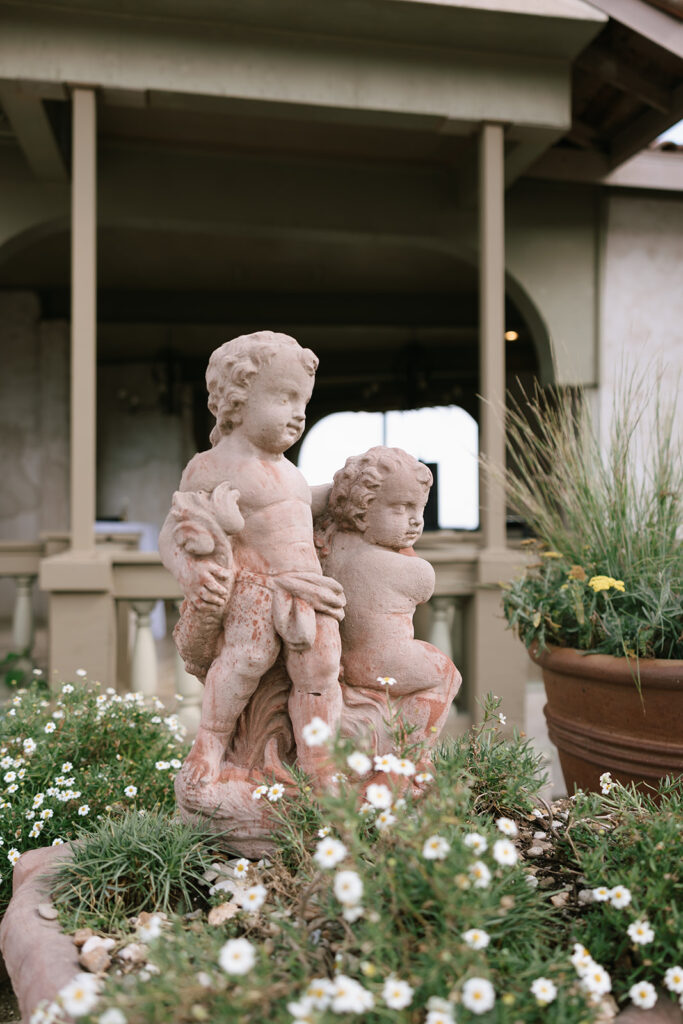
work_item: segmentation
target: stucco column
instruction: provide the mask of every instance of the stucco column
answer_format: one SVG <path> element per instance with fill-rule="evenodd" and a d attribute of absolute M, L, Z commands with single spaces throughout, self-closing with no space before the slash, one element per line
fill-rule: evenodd
<path fill-rule="evenodd" d="M 96 184 L 96 99 L 94 89 L 76 87 L 72 94 L 73 125 L 72 130 L 71 241 L 71 476 L 70 486 L 71 506 L 71 549 L 82 551 L 93 549 L 95 541 L 94 528 L 96 505 Z"/>
<path fill-rule="evenodd" d="M 480 337 L 479 343 L 480 377 L 480 450 L 490 463 L 502 469 L 505 459 L 505 430 L 502 412 L 505 398 L 505 295 L 504 180 L 504 139 L 502 125 L 485 123 L 481 127 L 479 145 L 479 246 L 480 252 L 479 279 Z M 503 549 L 506 545 L 505 500 L 503 485 L 485 472 L 480 475 L 480 495 L 482 539 L 485 548 Z"/>
<path fill-rule="evenodd" d="M 524 560 L 521 552 L 509 551 L 506 544 L 505 497 L 503 483 L 484 471 L 480 476 L 481 527 L 483 546 L 479 553 L 475 591 L 465 610 L 465 645 L 467 649 L 467 689 L 471 711 L 476 719 L 481 716 L 480 703 L 488 691 L 500 696 L 509 727 L 524 728 L 524 704 L 527 669 L 525 648 L 506 627 L 501 608 L 501 582 L 511 579 L 520 570 Z M 505 462 L 505 340 L 504 135 L 502 125 L 485 123 L 480 130 L 479 193 L 480 373 L 480 450 L 490 464 L 503 469 Z"/>

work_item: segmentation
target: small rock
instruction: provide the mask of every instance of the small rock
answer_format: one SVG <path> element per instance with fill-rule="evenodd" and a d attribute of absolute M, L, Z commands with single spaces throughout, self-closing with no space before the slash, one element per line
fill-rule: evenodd
<path fill-rule="evenodd" d="M 533 833 L 533 838 L 536 840 L 542 840 L 547 838 L 547 833 L 544 831 L 537 831 Z"/>
<path fill-rule="evenodd" d="M 196 920 L 201 918 L 203 913 L 202 908 L 189 912 L 184 915 L 184 919 L 190 921 Z"/>
<path fill-rule="evenodd" d="M 73 936 L 73 942 L 78 948 L 82 947 L 89 938 L 93 936 L 92 928 L 86 927 L 77 929 Z"/>
<path fill-rule="evenodd" d="M 553 887 L 556 883 L 552 876 L 544 876 L 539 883 L 540 888 L 547 889 Z"/>
<path fill-rule="evenodd" d="M 202 876 L 204 881 L 210 884 L 216 881 L 219 877 L 219 873 L 213 869 L 207 869 Z"/>
<path fill-rule="evenodd" d="M 82 953 L 88 953 L 95 948 L 102 948 L 107 952 L 113 948 L 116 944 L 114 939 L 109 937 L 107 939 L 97 935 L 90 935 L 82 946 Z"/>
<path fill-rule="evenodd" d="M 582 888 L 578 893 L 578 902 L 582 905 L 586 905 L 594 902 L 594 897 L 591 889 Z"/>
<path fill-rule="evenodd" d="M 531 857 L 537 857 L 542 855 L 545 851 L 547 847 L 539 844 L 536 844 L 527 849 L 526 856 Z"/>
<path fill-rule="evenodd" d="M 119 951 L 117 955 L 119 959 L 129 963 L 142 963 L 147 960 L 148 950 L 147 946 L 139 943 L 130 943 Z"/>
<path fill-rule="evenodd" d="M 551 903 L 556 907 L 560 908 L 566 906 L 569 900 L 569 893 L 565 891 L 553 895 L 550 899 Z"/>
<path fill-rule="evenodd" d="M 101 944 L 91 948 L 87 951 L 81 950 L 79 957 L 79 964 L 91 973 L 98 974 L 107 970 L 111 965 L 111 959 L 106 949 Z"/>
<path fill-rule="evenodd" d="M 58 912 L 52 903 L 46 902 L 41 902 L 38 906 L 38 912 L 41 917 L 46 920 L 56 920 L 58 917 Z"/>
<path fill-rule="evenodd" d="M 209 911 L 208 918 L 209 925 L 220 925 L 234 916 L 239 912 L 240 908 L 238 904 L 230 901 L 214 907 Z"/>

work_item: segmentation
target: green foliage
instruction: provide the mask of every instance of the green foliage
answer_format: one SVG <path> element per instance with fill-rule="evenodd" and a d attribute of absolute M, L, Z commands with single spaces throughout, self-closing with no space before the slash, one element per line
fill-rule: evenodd
<path fill-rule="evenodd" d="M 199 899 L 205 906 L 206 886 L 203 877 L 219 847 L 217 837 L 204 825 L 191 825 L 166 812 L 141 810 L 127 810 L 119 819 L 107 818 L 100 820 L 90 832 L 79 831 L 78 840 L 73 846 L 73 859 L 61 865 L 56 875 L 52 895 L 66 929 L 86 926 L 108 930 L 124 928 L 127 919 L 143 912 L 189 912 Z"/>
<path fill-rule="evenodd" d="M 116 695 L 112 689 L 102 694 L 97 684 L 66 683 L 53 700 L 39 684 L 17 692 L 0 713 L 0 835 L 6 868 L 1 871 L 0 911 L 11 896 L 11 864 L 27 849 L 64 842 L 75 837 L 80 826 L 85 826 L 110 812 L 129 807 L 174 808 L 173 778 L 186 752 L 176 715 L 165 716 L 160 701 L 148 706 L 139 694 Z"/>
<path fill-rule="evenodd" d="M 674 433 L 674 409 L 662 406 L 657 388 L 649 391 L 641 380 L 624 379 L 616 393 L 611 438 L 604 452 L 583 394 L 546 395 L 539 391 L 508 411 L 509 471 L 506 478 L 509 504 L 523 517 L 540 542 L 541 560 L 504 591 L 503 606 L 507 620 L 529 647 L 535 641 L 542 647 L 549 643 L 614 655 L 653 658 L 683 658 L 681 608 L 683 601 L 683 544 L 677 534 L 683 520 L 683 450 Z M 612 580 L 604 590 L 596 580 Z"/>
<path fill-rule="evenodd" d="M 568 823 L 564 852 L 568 861 L 574 861 L 590 888 L 625 886 L 631 894 L 631 901 L 622 908 L 613 906 L 610 900 L 592 903 L 575 925 L 573 937 L 589 949 L 595 960 L 611 964 L 614 988 L 625 990 L 641 979 L 660 982 L 667 969 L 683 962 L 683 879 L 680 873 L 680 857 L 683 844 L 683 782 L 662 781 L 657 792 L 648 793 L 608 782 L 606 796 L 578 794 Z M 645 918 L 654 930 L 654 939 L 645 943 L 634 942 L 626 931 L 629 925 Z"/>

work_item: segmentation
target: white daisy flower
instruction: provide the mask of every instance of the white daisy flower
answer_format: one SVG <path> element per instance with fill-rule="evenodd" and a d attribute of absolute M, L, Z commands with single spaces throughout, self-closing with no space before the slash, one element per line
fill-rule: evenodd
<path fill-rule="evenodd" d="M 326 1009 L 329 1003 L 331 997 L 332 983 L 326 978 L 313 978 L 308 983 L 305 994 L 305 998 L 310 1001 L 310 1005 L 313 1009 L 321 1011 Z"/>
<path fill-rule="evenodd" d="M 30 755 L 35 752 L 37 745 L 34 739 L 29 737 L 23 741 L 23 749 L 25 754 Z"/>
<path fill-rule="evenodd" d="M 332 732 L 328 724 L 318 716 L 316 716 L 302 728 L 302 736 L 305 742 L 309 746 L 317 746 L 325 744 L 332 734 Z"/>
<path fill-rule="evenodd" d="M 392 803 L 392 794 L 390 790 L 386 785 L 375 783 L 371 783 L 367 788 L 365 795 L 367 801 L 374 807 L 380 810 L 389 809 Z"/>
<path fill-rule="evenodd" d="M 240 975 L 248 973 L 254 966 L 256 959 L 255 947 L 245 938 L 229 939 L 221 948 L 218 958 L 218 963 L 227 974 Z"/>
<path fill-rule="evenodd" d="M 498 829 L 505 835 L 510 837 L 514 837 L 518 835 L 518 830 L 516 824 L 512 819 L 506 817 L 498 818 L 495 823 Z"/>
<path fill-rule="evenodd" d="M 19 851 L 15 848 L 11 848 L 6 856 L 12 865 L 16 864 L 21 855 Z"/>
<path fill-rule="evenodd" d="M 476 1014 L 483 1014 L 492 1008 L 495 1002 L 495 992 L 491 982 L 484 978 L 478 977 L 468 978 L 463 987 L 462 994 L 462 1003 L 467 1009 Z"/>
<path fill-rule="evenodd" d="M 605 902 L 610 899 L 611 891 L 609 888 L 603 885 L 596 888 L 592 890 L 593 900 L 597 902 Z"/>
<path fill-rule="evenodd" d="M 245 893 L 241 894 L 240 905 L 246 910 L 253 912 L 258 911 L 266 900 L 267 894 L 267 890 L 263 885 L 257 884 L 247 889 Z"/>
<path fill-rule="evenodd" d="M 78 811 L 79 816 L 85 816 L 89 813 L 90 809 L 88 803 L 79 806 Z"/>
<path fill-rule="evenodd" d="M 375 820 L 375 824 L 378 830 L 382 831 L 388 828 L 396 822 L 396 817 L 388 810 L 384 810 L 378 814 Z"/>
<path fill-rule="evenodd" d="M 314 861 L 320 866 L 324 868 L 333 868 L 344 859 L 347 853 L 347 849 L 342 842 L 332 837 L 326 837 L 319 843 L 313 856 Z"/>
<path fill-rule="evenodd" d="M 121 1010 L 112 1006 L 99 1016 L 98 1020 L 98 1024 L 127 1024 L 127 1019 Z"/>
<path fill-rule="evenodd" d="M 3 777 L 5 782 L 12 783 L 16 778 L 16 772 L 10 770 L 5 773 Z"/>
<path fill-rule="evenodd" d="M 267 797 L 270 802 L 276 802 L 281 799 L 285 792 L 285 788 L 283 784 L 279 783 L 276 783 L 269 787 L 267 793 Z"/>
<path fill-rule="evenodd" d="M 487 947 L 490 941 L 490 937 L 486 931 L 474 928 L 470 929 L 463 933 L 462 938 L 469 947 L 475 950 L 483 949 Z"/>
<path fill-rule="evenodd" d="M 608 795 L 613 787 L 614 785 L 610 772 L 605 772 L 600 776 L 599 781 L 602 795 Z"/>
<path fill-rule="evenodd" d="M 54 846 L 58 846 L 63 845 L 66 843 L 65 842 L 62 838 L 58 837 L 53 840 L 53 841 L 51 845 Z"/>
<path fill-rule="evenodd" d="M 170 769 L 170 762 L 163 760 L 159 760 L 155 762 L 155 769 L 159 771 L 165 771 Z"/>
<path fill-rule="evenodd" d="M 575 943 L 573 947 L 573 952 L 570 959 L 578 974 L 580 975 L 591 966 L 594 962 L 588 950 L 581 943 Z"/>
<path fill-rule="evenodd" d="M 34 796 L 33 801 L 33 808 L 36 809 L 41 806 L 44 801 L 44 795 L 41 791 Z"/>
<path fill-rule="evenodd" d="M 374 996 L 355 980 L 342 974 L 337 974 L 333 981 L 331 1008 L 334 1013 L 361 1013 L 374 1007 Z"/>
<path fill-rule="evenodd" d="M 469 874 L 472 879 L 475 888 L 486 888 L 490 884 L 491 878 L 491 872 L 484 862 L 477 860 L 469 868 Z"/>
<path fill-rule="evenodd" d="M 422 850 L 422 854 L 425 859 L 432 860 L 444 860 L 450 850 L 450 845 L 446 839 L 438 835 L 431 835 L 425 842 Z"/>
<path fill-rule="evenodd" d="M 67 683 L 62 686 L 62 693 L 69 694 L 73 692 L 74 691 L 74 687 L 70 684 Z"/>
<path fill-rule="evenodd" d="M 331 830 L 330 826 L 324 826 L 318 830 L 317 835 L 318 838 L 324 838 L 330 834 Z"/>
<path fill-rule="evenodd" d="M 397 760 L 391 752 L 387 754 L 374 756 L 374 765 L 376 770 L 388 773 L 396 771 L 396 762 Z"/>
<path fill-rule="evenodd" d="M 233 867 L 234 874 L 239 877 L 243 877 L 247 875 L 251 866 L 251 862 L 246 858 L 240 858 Z"/>
<path fill-rule="evenodd" d="M 365 911 L 361 905 L 356 904 L 354 905 L 343 905 L 342 915 L 346 921 L 350 923 L 354 922 L 364 915 Z"/>
<path fill-rule="evenodd" d="M 359 775 L 363 775 L 367 773 L 372 766 L 372 763 L 368 757 L 363 753 L 359 751 L 354 751 L 347 756 L 346 761 L 349 768 Z"/>
<path fill-rule="evenodd" d="M 448 1012 L 444 1010 L 437 1009 L 428 1010 L 425 1020 L 425 1024 L 454 1024 L 454 1019 L 452 1010 Z"/>
<path fill-rule="evenodd" d="M 124 788 L 124 795 L 130 798 L 136 797 L 138 791 L 136 786 L 132 784 L 129 785 Z"/>
<path fill-rule="evenodd" d="M 382 997 L 385 1003 L 389 1008 L 399 1010 L 409 1006 L 412 1001 L 414 990 L 406 981 L 390 976 L 385 982 L 382 991 Z"/>
<path fill-rule="evenodd" d="M 668 968 L 664 976 L 664 984 L 669 990 L 677 994 L 683 994 L 683 967 L 677 965 L 670 968 Z"/>
<path fill-rule="evenodd" d="M 87 670 L 80 668 L 75 671 L 75 674 L 80 677 L 83 678 L 87 676 Z"/>
<path fill-rule="evenodd" d="M 344 870 L 336 873 L 333 886 L 335 895 L 342 904 L 353 905 L 360 903 L 363 893 L 363 883 L 359 875 L 354 870 Z"/>
<path fill-rule="evenodd" d="M 77 974 L 70 982 L 59 991 L 58 998 L 66 1013 L 74 1017 L 80 1017 L 90 1012 L 97 1003 L 99 988 L 97 978 L 92 974 L 82 972 Z"/>
<path fill-rule="evenodd" d="M 515 847 L 510 841 L 501 839 L 495 842 L 492 849 L 492 854 L 497 863 L 504 866 L 510 866 L 515 864 L 518 859 L 518 853 Z"/>
<path fill-rule="evenodd" d="M 421 783 L 427 783 L 433 781 L 434 776 L 430 772 L 424 771 L 423 772 L 417 773 L 415 777 L 416 782 Z"/>
<path fill-rule="evenodd" d="M 263 796 L 267 795 L 269 787 L 266 785 L 258 785 L 252 792 L 252 800 L 259 800 Z"/>
<path fill-rule="evenodd" d="M 657 1001 L 657 993 L 654 987 L 650 982 L 644 981 L 640 981 L 632 986 L 629 990 L 629 996 L 635 1006 L 644 1009 L 649 1009 L 653 1007 Z"/>
<path fill-rule="evenodd" d="M 592 961 L 586 970 L 581 973 L 582 984 L 585 989 L 594 995 L 603 995 L 611 991 L 611 978 L 605 969 L 600 965 Z"/>
<path fill-rule="evenodd" d="M 389 676 L 376 676 L 376 681 L 380 683 L 381 686 L 386 686 L 390 687 L 396 685 L 396 678 Z"/>
<path fill-rule="evenodd" d="M 652 941 L 655 933 L 647 919 L 640 919 L 630 924 L 626 930 L 633 943 L 637 945 L 645 945 Z"/>
<path fill-rule="evenodd" d="M 414 763 L 410 760 L 406 758 L 402 758 L 398 759 L 395 759 L 394 772 L 400 775 L 409 777 L 415 774 L 416 769 Z"/>
<path fill-rule="evenodd" d="M 505 725 L 507 720 L 506 715 L 502 713 L 498 713 L 498 717 L 500 724 Z"/>
<path fill-rule="evenodd" d="M 610 890 L 610 904 L 616 908 L 621 909 L 630 904 L 632 898 L 629 889 L 621 885 L 617 885 Z"/>
<path fill-rule="evenodd" d="M 48 820 L 53 817 L 54 811 L 50 808 L 46 808 L 41 811 L 41 818 L 44 820 Z"/>
<path fill-rule="evenodd" d="M 478 854 L 484 853 L 488 849 L 488 844 L 485 837 L 476 832 L 467 834 L 463 838 L 463 842 L 465 846 L 471 849 Z"/>
<path fill-rule="evenodd" d="M 549 979 L 540 976 L 531 983 L 530 990 L 539 1005 L 544 1006 L 548 1005 L 555 1000 L 557 993 L 557 989 L 554 983 Z"/>
<path fill-rule="evenodd" d="M 48 721 L 44 727 L 44 733 L 49 734 L 56 730 L 56 724 L 52 721 Z"/>

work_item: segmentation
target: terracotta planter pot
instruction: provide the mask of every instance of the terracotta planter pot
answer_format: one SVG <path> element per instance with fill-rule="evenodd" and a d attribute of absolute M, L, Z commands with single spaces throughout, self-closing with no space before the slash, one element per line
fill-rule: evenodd
<path fill-rule="evenodd" d="M 634 664 L 626 659 L 602 655 L 587 655 L 575 649 L 550 648 L 540 653 L 531 648 L 530 655 L 542 668 L 547 700 L 544 710 L 551 741 L 557 746 L 567 790 L 571 794 L 575 788 L 599 791 L 599 775 L 608 770 L 619 782 L 655 785 L 662 776 L 683 774 L 683 660 L 645 660 L 640 662 L 641 700 L 634 679 Z"/>

